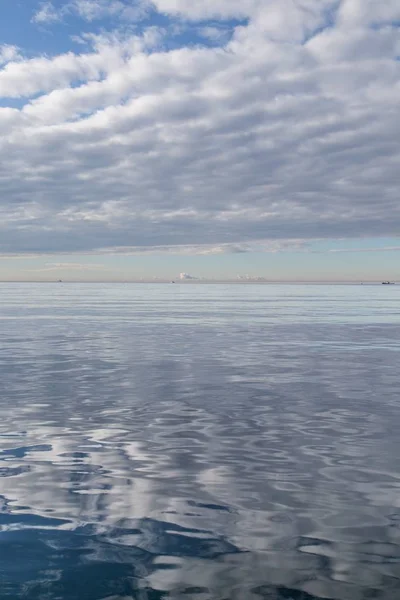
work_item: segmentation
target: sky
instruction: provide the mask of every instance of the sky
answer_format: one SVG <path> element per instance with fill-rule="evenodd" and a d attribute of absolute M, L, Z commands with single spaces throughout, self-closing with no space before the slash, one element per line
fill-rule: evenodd
<path fill-rule="evenodd" d="M 0 0 L 0 280 L 67 280 L 110 281 L 207 279 L 323 281 L 400 280 L 400 1 L 393 0 Z"/>

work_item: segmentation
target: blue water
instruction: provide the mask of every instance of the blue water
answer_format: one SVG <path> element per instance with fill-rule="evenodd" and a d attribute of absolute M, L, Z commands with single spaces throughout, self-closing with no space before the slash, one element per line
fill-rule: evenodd
<path fill-rule="evenodd" d="M 0 284 L 0 599 L 89 600 L 163 599 L 228 600 L 255 599 L 330 600 L 400 599 L 400 286 L 156 285 L 62 284 Z"/>

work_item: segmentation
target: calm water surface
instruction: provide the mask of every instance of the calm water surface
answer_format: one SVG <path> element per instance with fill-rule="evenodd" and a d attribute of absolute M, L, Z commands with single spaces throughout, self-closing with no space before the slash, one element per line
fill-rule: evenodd
<path fill-rule="evenodd" d="M 0 284 L 0 599 L 65 600 L 253 599 L 320 600 L 400 599 L 400 286 L 138 285 Z"/>

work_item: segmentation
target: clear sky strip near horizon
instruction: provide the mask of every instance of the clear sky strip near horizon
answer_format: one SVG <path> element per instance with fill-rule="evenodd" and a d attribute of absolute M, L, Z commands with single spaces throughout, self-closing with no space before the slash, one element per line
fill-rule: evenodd
<path fill-rule="evenodd" d="M 400 3 L 396 0 L 185 0 L 1 0 L 0 5 L 0 280 L 106 280 L 112 281 L 192 278 L 253 280 L 259 277 L 269 280 L 361 281 L 400 280 Z"/>

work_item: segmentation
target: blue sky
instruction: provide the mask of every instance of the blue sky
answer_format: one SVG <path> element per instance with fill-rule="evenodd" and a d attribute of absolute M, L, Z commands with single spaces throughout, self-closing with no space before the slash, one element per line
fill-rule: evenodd
<path fill-rule="evenodd" d="M 220 0 L 53 0 L 0 0 L 0 280 L 51 280 L 58 279 L 99 280 L 176 279 L 181 273 L 205 279 L 340 280 L 400 279 L 400 208 L 399 195 L 400 5 L 398 0 Z"/>

